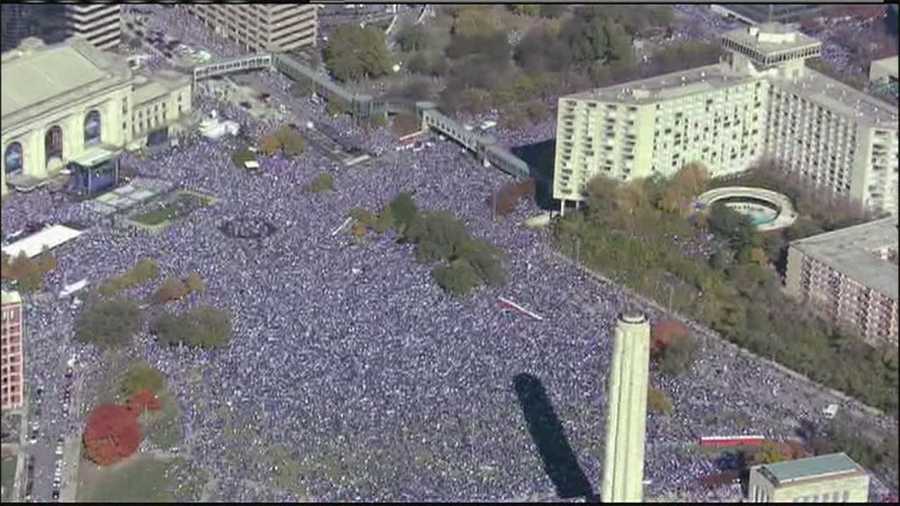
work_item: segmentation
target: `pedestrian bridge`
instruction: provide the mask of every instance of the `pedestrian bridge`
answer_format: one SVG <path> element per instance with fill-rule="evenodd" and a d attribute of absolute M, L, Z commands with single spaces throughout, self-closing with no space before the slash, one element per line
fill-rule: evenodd
<path fill-rule="evenodd" d="M 193 69 L 193 76 L 194 82 L 204 79 L 232 73 L 258 69 L 273 68 L 273 58 L 272 54 L 256 54 L 202 65 L 198 66 Z"/>

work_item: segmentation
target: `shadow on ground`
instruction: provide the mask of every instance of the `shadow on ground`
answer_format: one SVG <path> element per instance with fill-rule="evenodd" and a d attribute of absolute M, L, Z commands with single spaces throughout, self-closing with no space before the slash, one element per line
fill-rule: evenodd
<path fill-rule="evenodd" d="M 559 498 L 564 499 L 580 497 L 587 498 L 589 502 L 595 502 L 595 495 L 591 486 L 579 464 L 566 437 L 562 426 L 539 379 L 529 374 L 520 374 L 514 377 L 513 383 L 527 426 L 544 464 L 545 471 L 553 483 Z"/>
<path fill-rule="evenodd" d="M 552 199 L 552 187 L 555 152 L 555 138 L 540 142 L 511 148 L 512 153 L 529 164 L 531 175 L 536 181 L 536 203 L 542 210 L 558 210 L 559 204 Z"/>

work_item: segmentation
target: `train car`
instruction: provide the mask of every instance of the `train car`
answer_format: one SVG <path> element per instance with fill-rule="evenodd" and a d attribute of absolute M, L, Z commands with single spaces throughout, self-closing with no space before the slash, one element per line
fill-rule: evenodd
<path fill-rule="evenodd" d="M 748 436 L 706 436 L 700 438 L 699 445 L 704 448 L 726 448 L 744 446 L 761 446 L 766 440 L 764 436 L 758 435 L 750 435 Z"/>

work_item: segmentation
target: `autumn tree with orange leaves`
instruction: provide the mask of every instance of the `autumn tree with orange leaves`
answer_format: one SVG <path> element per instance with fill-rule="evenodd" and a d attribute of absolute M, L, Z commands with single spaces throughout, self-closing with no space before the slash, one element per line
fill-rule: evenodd
<path fill-rule="evenodd" d="M 135 453 L 139 447 L 142 437 L 141 430 L 136 417 L 136 412 L 123 406 L 108 404 L 97 406 L 89 415 L 83 437 L 83 442 L 86 455 L 92 461 L 101 466 L 111 465 Z"/>

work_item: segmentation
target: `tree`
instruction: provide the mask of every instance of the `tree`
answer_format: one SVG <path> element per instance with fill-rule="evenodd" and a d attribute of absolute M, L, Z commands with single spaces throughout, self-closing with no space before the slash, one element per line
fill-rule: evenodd
<path fill-rule="evenodd" d="M 209 306 L 200 306 L 180 316 L 176 316 L 166 313 L 161 314 L 152 325 L 152 331 L 162 343 L 171 345 L 183 343 L 190 346 L 196 346 L 204 348 L 212 348 L 221 346 L 227 343 L 232 334 L 232 327 L 231 318 L 228 313 Z"/>
<path fill-rule="evenodd" d="M 132 396 L 142 390 L 148 390 L 157 395 L 166 389 L 166 377 L 157 369 L 144 362 L 139 362 L 130 366 L 122 379 L 120 387 L 123 396 L 127 398 Z"/>
<path fill-rule="evenodd" d="M 421 51 L 429 48 L 432 43 L 432 38 L 426 28 L 420 25 L 410 24 L 408 23 L 401 26 L 396 33 L 396 40 L 400 48 L 404 52 Z"/>
<path fill-rule="evenodd" d="M 389 205 L 390 206 L 394 225 L 401 234 L 408 228 L 417 217 L 418 213 L 417 207 L 411 195 L 407 192 L 401 192 L 393 199 Z"/>
<path fill-rule="evenodd" d="M 518 15 L 527 16 L 538 16 L 541 12 L 541 5 L 535 4 L 508 4 L 507 6 L 509 10 Z"/>
<path fill-rule="evenodd" d="M 465 6 L 457 11 L 452 28 L 452 34 L 457 36 L 470 37 L 481 35 L 490 35 L 500 30 L 498 18 L 491 12 L 494 6 Z"/>
<path fill-rule="evenodd" d="M 139 447 L 142 437 L 141 431 L 134 412 L 122 406 L 110 404 L 104 404 L 95 408 L 88 417 L 83 435 L 83 440 L 86 456 L 98 465 L 103 466 L 113 464 L 135 453 Z"/>
<path fill-rule="evenodd" d="M 567 6 L 559 4 L 553 3 L 547 4 L 540 4 L 540 16 L 547 18 L 557 18 L 562 16 L 565 12 Z"/>
<path fill-rule="evenodd" d="M 388 74 L 393 65 L 386 43 L 384 33 L 376 27 L 369 26 L 362 29 L 358 24 L 348 24 L 337 27 L 324 51 L 324 60 L 331 73 L 340 81 L 350 81 L 362 78 L 376 78 Z"/>
<path fill-rule="evenodd" d="M 479 285 L 479 276 L 470 264 L 464 260 L 456 260 L 448 266 L 439 266 L 434 268 L 432 272 L 432 276 L 440 287 L 454 295 L 461 296 L 468 294 L 474 288 Z"/>
<path fill-rule="evenodd" d="M 122 299 L 113 299 L 111 300 L 100 300 L 84 310 L 79 317 L 75 326 L 75 337 L 78 341 L 95 344 L 105 347 L 119 347 L 128 344 L 135 333 L 140 329 L 142 317 L 140 308 L 133 301 Z"/>
<path fill-rule="evenodd" d="M 161 408 L 161 404 L 157 395 L 152 391 L 148 389 L 143 389 L 136 392 L 127 399 L 127 408 L 131 411 L 138 415 L 142 414 L 146 411 L 156 411 Z"/>
<path fill-rule="evenodd" d="M 195 293 L 201 293 L 205 291 L 206 285 L 199 273 L 195 272 L 191 272 L 187 277 L 184 282 L 190 292 Z"/>
<path fill-rule="evenodd" d="M 359 223 L 366 227 L 373 227 L 377 219 L 377 217 L 370 211 L 366 209 L 362 208 L 352 208 L 349 212 L 349 216 L 355 220 Z"/>
<path fill-rule="evenodd" d="M 274 134 L 269 134 L 261 136 L 259 143 L 259 149 L 264 155 L 271 156 L 277 153 L 282 148 L 282 144 L 279 138 Z"/>
<path fill-rule="evenodd" d="M 289 156 L 297 156 L 303 153 L 305 146 L 305 141 L 301 134 L 295 129 L 286 125 L 278 129 L 275 134 L 284 153 Z"/>
<path fill-rule="evenodd" d="M 652 358 L 660 358 L 675 340 L 685 338 L 689 336 L 689 330 L 681 321 L 670 319 L 657 321 L 651 328 L 651 341 L 650 352 Z"/>
<path fill-rule="evenodd" d="M 658 362 L 661 372 L 668 375 L 673 376 L 679 375 L 688 370 L 694 361 L 697 345 L 694 339 L 689 336 L 674 335 L 671 344 L 666 348 Z"/>
<path fill-rule="evenodd" d="M 751 459 L 754 465 L 771 464 L 786 460 L 786 457 L 783 452 L 781 445 L 775 442 L 766 440 L 753 455 Z"/>
<path fill-rule="evenodd" d="M 334 190 L 333 184 L 334 180 L 332 175 L 328 173 L 322 173 L 317 176 L 304 188 L 306 192 L 313 193 L 329 192 Z"/>
<path fill-rule="evenodd" d="M 470 265 L 480 280 L 491 286 L 499 286 L 505 283 L 505 272 L 500 261 L 497 256 L 497 250 L 485 242 L 473 239 L 469 239 L 463 241 L 455 253 L 455 259 L 463 259 Z"/>
<path fill-rule="evenodd" d="M 647 404 L 648 409 L 652 412 L 667 415 L 671 414 L 673 407 L 671 399 L 663 391 L 653 387 L 648 387 Z"/>
<path fill-rule="evenodd" d="M 715 233 L 720 235 L 728 240 L 731 247 L 738 251 L 744 248 L 752 245 L 756 231 L 749 217 L 734 210 L 722 203 L 716 202 L 710 208 L 708 221 L 710 229 Z"/>
<path fill-rule="evenodd" d="M 152 301 L 157 304 L 163 304 L 171 301 L 175 301 L 180 299 L 187 295 L 190 291 L 187 285 L 179 279 L 174 277 L 170 277 L 164 281 L 154 294 L 152 297 Z"/>

